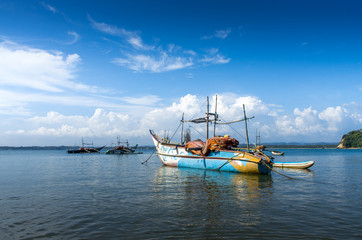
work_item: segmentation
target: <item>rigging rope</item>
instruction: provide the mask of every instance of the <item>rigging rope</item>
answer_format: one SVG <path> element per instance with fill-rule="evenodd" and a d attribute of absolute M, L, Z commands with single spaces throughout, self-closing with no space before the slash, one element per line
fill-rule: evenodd
<path fill-rule="evenodd" d="M 245 140 L 247 139 L 243 136 L 230 125 L 228 125 L 232 130 Z M 222 121 L 226 122 L 223 118 L 219 116 L 222 120 Z"/>
<path fill-rule="evenodd" d="M 188 125 L 189 127 L 195 130 L 198 134 L 204 138 L 207 138 L 205 136 L 198 131 L 197 130 L 197 129 L 193 127 L 189 124 Z"/>
<path fill-rule="evenodd" d="M 173 137 L 174 137 L 176 133 L 182 124 L 182 123 L 181 121 L 179 125 L 172 136 L 169 140 L 171 141 Z"/>

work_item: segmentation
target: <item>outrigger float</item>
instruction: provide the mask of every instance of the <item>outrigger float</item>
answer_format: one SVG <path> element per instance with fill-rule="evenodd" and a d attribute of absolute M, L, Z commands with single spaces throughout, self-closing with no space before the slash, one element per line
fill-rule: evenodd
<path fill-rule="evenodd" d="M 259 174 L 270 174 L 274 167 L 306 168 L 311 167 L 314 163 L 313 161 L 296 163 L 290 163 L 274 162 L 272 157 L 265 155 L 262 149 L 255 148 L 254 150 L 249 148 L 249 143 L 247 125 L 247 120 L 255 117 L 246 118 L 245 105 L 243 105 L 244 114 L 244 118 L 240 120 L 229 122 L 225 122 L 221 123 L 216 112 L 217 108 L 217 97 L 216 95 L 215 113 L 209 113 L 209 98 L 207 98 L 207 112 L 205 117 L 186 121 L 182 116 L 181 143 L 171 142 L 169 139 L 161 137 L 152 130 L 150 132 L 152 138 L 158 155 L 161 161 L 165 165 L 175 167 L 194 168 L 207 170 Z M 215 131 L 217 124 L 228 124 L 245 121 L 245 126 L 247 142 L 247 150 L 238 148 L 239 141 L 226 135 L 224 137 L 216 136 Z M 206 123 L 206 134 L 207 138 L 206 142 L 199 139 L 191 142 L 187 137 L 183 138 L 183 128 L 184 122 L 201 123 Z M 209 138 L 209 124 L 211 121 L 214 125 L 214 134 L 212 138 Z"/>
<path fill-rule="evenodd" d="M 306 161 L 302 162 L 274 162 L 273 167 L 282 168 L 286 168 L 303 169 L 307 169 L 314 165 L 315 162 L 313 161 Z"/>
<path fill-rule="evenodd" d="M 276 150 L 270 152 L 273 154 L 271 155 L 282 156 L 284 155 L 284 152 L 274 151 Z"/>

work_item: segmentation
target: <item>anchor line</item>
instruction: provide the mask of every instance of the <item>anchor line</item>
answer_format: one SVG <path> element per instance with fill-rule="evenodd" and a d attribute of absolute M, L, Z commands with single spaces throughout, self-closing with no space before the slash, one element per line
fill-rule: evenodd
<path fill-rule="evenodd" d="M 263 164 L 267 167 L 272 171 L 273 171 L 281 175 L 290 179 L 296 180 L 300 180 L 299 179 L 291 177 L 281 173 L 276 170 L 275 170 L 263 162 L 261 163 Z"/>
<path fill-rule="evenodd" d="M 152 156 L 157 149 L 155 148 L 153 152 L 152 151 L 151 155 L 147 158 L 148 159 L 143 162 L 140 164 L 144 164 L 147 163 L 147 162 Z"/>

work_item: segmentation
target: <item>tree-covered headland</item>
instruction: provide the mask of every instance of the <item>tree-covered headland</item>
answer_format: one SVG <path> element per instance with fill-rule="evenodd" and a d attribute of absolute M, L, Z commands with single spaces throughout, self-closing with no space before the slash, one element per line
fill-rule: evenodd
<path fill-rule="evenodd" d="M 362 129 L 358 130 L 356 130 L 352 131 L 347 134 L 343 135 L 342 139 L 340 143 L 337 148 L 362 148 Z"/>

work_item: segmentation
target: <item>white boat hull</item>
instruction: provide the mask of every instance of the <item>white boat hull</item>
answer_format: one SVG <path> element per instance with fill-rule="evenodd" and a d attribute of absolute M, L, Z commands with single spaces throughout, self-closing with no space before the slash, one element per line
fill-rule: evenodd
<path fill-rule="evenodd" d="M 274 162 L 273 167 L 282 168 L 287 168 L 302 169 L 306 169 L 314 165 L 315 162 L 313 161 L 307 161 L 303 162 Z"/>

